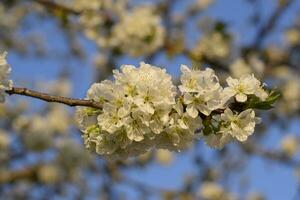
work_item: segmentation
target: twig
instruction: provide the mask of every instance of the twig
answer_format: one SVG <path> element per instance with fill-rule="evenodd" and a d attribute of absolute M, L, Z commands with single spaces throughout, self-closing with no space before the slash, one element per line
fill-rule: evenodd
<path fill-rule="evenodd" d="M 45 6 L 47 8 L 54 10 L 59 10 L 69 13 L 73 14 L 78 15 L 80 12 L 64 5 L 56 3 L 57 2 L 46 0 L 35 0 L 35 2 L 40 4 L 41 5 Z"/>
<path fill-rule="evenodd" d="M 23 179 L 34 179 L 37 175 L 38 169 L 40 169 L 42 165 L 40 164 L 36 164 L 38 165 L 29 166 L 25 168 L 19 170 L 9 171 L 10 170 L 5 171 L 1 171 L 0 174 L 0 184 L 7 183 L 9 183 Z"/>
<path fill-rule="evenodd" d="M 95 108 L 100 109 L 102 108 L 102 104 L 93 100 L 76 99 L 72 98 L 63 97 L 59 96 L 51 95 L 30 90 L 26 88 L 20 88 L 14 87 L 10 90 L 7 90 L 6 93 L 10 95 L 17 94 L 17 95 L 21 95 L 31 97 L 45 101 L 49 102 L 53 102 L 60 103 L 70 106 L 82 106 Z"/>
<path fill-rule="evenodd" d="M 271 33 L 277 24 L 280 18 L 284 13 L 289 6 L 290 5 L 292 4 L 294 0 L 289 0 L 283 5 L 278 5 L 278 6 L 267 22 L 259 29 L 257 34 L 254 40 L 253 47 L 253 49 L 259 49 L 261 46 L 263 41 L 269 33 Z"/>
<path fill-rule="evenodd" d="M 299 162 L 290 157 L 286 155 L 281 152 L 277 151 L 273 151 L 267 150 L 255 145 L 250 145 L 252 144 L 248 143 L 240 146 L 242 147 L 242 148 L 246 153 L 251 154 L 257 155 L 270 160 L 276 161 L 280 163 L 282 163 L 288 166 L 299 166 L 300 164 Z"/>

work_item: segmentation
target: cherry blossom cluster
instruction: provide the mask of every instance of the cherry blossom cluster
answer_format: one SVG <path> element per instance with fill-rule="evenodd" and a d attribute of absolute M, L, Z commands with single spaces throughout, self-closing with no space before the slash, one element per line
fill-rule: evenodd
<path fill-rule="evenodd" d="M 11 89 L 12 87 L 13 82 L 10 79 L 9 81 L 9 77 L 11 70 L 11 69 L 6 60 L 6 57 L 7 53 L 5 52 L 2 54 L 0 54 L 0 102 L 2 102 L 2 104 L 5 100 L 5 91 Z"/>
<path fill-rule="evenodd" d="M 75 2 L 62 1 L 72 8 L 79 12 L 79 23 L 84 29 L 85 34 L 89 39 L 93 40 L 102 48 L 110 48 L 117 52 L 125 53 L 135 57 L 138 56 L 148 55 L 154 52 L 164 45 L 165 34 L 165 28 L 163 27 L 161 18 L 156 12 L 155 7 L 149 6 L 141 6 L 130 8 L 128 11 L 128 2 L 125 0 L 120 0 L 116 1 L 112 0 L 92 0 L 88 1 L 80 0 L 75 0 Z"/>
<path fill-rule="evenodd" d="M 138 7 L 133 9 L 131 13 L 127 13 L 121 18 L 120 22 L 115 25 L 112 31 L 112 35 L 111 42 L 112 46 L 119 47 L 122 52 L 125 52 L 132 56 L 138 56 L 151 54 L 161 47 L 164 43 L 165 31 L 164 27 L 161 24 L 161 18 L 155 14 L 155 10 L 150 7 Z"/>
<path fill-rule="evenodd" d="M 209 68 L 203 70 L 191 69 L 184 65 L 181 66 L 181 75 L 180 80 L 181 84 L 177 87 L 172 83 L 172 78 L 164 69 L 141 62 L 139 67 L 124 65 L 118 70 L 113 71 L 114 80 L 106 80 L 100 83 L 93 84 L 87 93 L 87 99 L 99 103 L 100 107 L 78 107 L 76 113 L 77 122 L 83 134 L 84 143 L 87 148 L 99 154 L 112 159 L 116 159 L 139 155 L 146 152 L 151 148 L 164 149 L 178 151 L 185 149 L 191 145 L 195 138 L 203 138 L 207 145 L 217 148 L 221 148 L 230 141 L 235 140 L 243 142 L 254 132 L 255 125 L 261 120 L 255 116 L 254 108 L 268 109 L 276 99 L 273 94 L 266 91 L 263 84 L 251 74 L 245 74 L 237 79 L 230 77 L 226 78 L 227 86 L 222 87 L 217 76 L 213 70 Z M 0 70 L 1 102 L 5 99 L 4 93 L 12 88 L 12 82 L 8 77 L 11 69 L 6 60 L 6 52 L 0 56 Z M 58 121 L 53 120 L 46 120 L 60 126 Z"/>
<path fill-rule="evenodd" d="M 142 62 L 139 67 L 124 65 L 118 70 L 113 71 L 114 81 L 106 80 L 100 83 L 93 84 L 87 93 L 87 98 L 101 103 L 102 109 L 79 107 L 76 112 L 76 118 L 83 135 L 84 142 L 87 148 L 110 159 L 121 158 L 142 154 L 152 148 L 180 151 L 190 146 L 196 138 L 202 137 L 210 147 L 221 148 L 230 141 L 237 140 L 243 142 L 254 132 L 255 126 L 260 120 L 255 115 L 254 106 L 268 101 L 269 94 L 261 83 L 252 74 L 244 75 L 238 79 L 230 77 L 226 78 L 227 86 L 222 87 L 214 71 L 209 68 L 202 70 L 191 69 L 184 65 L 181 66 L 181 83 L 177 88 L 172 82 L 171 76 L 167 74 L 166 70 Z"/>

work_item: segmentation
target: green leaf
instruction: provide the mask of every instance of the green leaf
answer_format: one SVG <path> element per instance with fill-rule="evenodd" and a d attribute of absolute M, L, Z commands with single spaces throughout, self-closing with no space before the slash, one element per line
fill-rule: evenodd
<path fill-rule="evenodd" d="M 268 110 L 273 108 L 273 105 L 278 99 L 281 95 L 278 91 L 274 90 L 273 90 L 271 91 L 270 91 L 269 95 L 265 101 L 261 101 L 258 97 L 254 96 L 252 96 L 247 104 L 247 108 L 259 109 L 264 110 Z"/>
<path fill-rule="evenodd" d="M 228 27 L 227 26 L 225 23 L 221 22 L 217 22 L 215 25 L 214 29 L 217 31 L 222 33 L 226 31 L 224 30 Z"/>
<path fill-rule="evenodd" d="M 203 132 L 204 135 L 208 135 L 212 133 L 213 132 L 213 128 L 211 126 L 211 119 L 208 117 L 206 117 L 203 121 L 203 127 L 204 125 Z"/>

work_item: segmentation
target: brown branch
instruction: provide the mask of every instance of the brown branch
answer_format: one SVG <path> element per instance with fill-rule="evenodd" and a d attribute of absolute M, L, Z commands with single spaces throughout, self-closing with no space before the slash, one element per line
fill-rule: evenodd
<path fill-rule="evenodd" d="M 31 97 L 42 100 L 48 102 L 52 102 L 61 103 L 70 106 L 82 106 L 95 108 L 100 109 L 102 108 L 102 104 L 93 100 L 76 99 L 72 98 L 63 97 L 59 96 L 51 95 L 44 93 L 42 93 L 31 90 L 24 88 L 20 88 L 14 87 L 10 90 L 7 90 L 6 93 L 10 95 L 17 94 L 17 95 L 21 95 Z"/>
<path fill-rule="evenodd" d="M 64 12 L 76 15 L 78 15 L 80 12 L 69 7 L 65 5 L 59 4 L 57 2 L 46 0 L 35 0 L 35 2 L 49 9 L 54 10 L 60 10 Z"/>
<path fill-rule="evenodd" d="M 286 4 L 280 5 L 278 5 L 278 6 L 274 12 L 265 24 L 259 29 L 254 41 L 253 45 L 253 49 L 258 49 L 261 47 L 262 43 L 268 34 L 272 32 L 273 28 L 274 29 L 278 22 L 281 17 L 287 9 L 293 2 L 295 0 L 290 0 L 285 3 Z"/>
<path fill-rule="evenodd" d="M 39 165 L 29 166 L 27 167 L 22 169 L 10 171 L 10 170 L 5 171 L 1 171 L 0 174 L 0 184 L 9 183 L 24 179 L 35 179 L 35 178 L 37 175 L 38 169 L 43 165 L 37 164 Z"/>
<path fill-rule="evenodd" d="M 259 156 L 260 156 L 263 158 L 271 160 L 276 161 L 279 163 L 286 164 L 284 165 L 295 167 L 295 166 L 299 166 L 300 164 L 297 160 L 295 160 L 287 155 L 279 151 L 273 150 L 267 150 L 260 147 L 256 145 L 252 145 L 251 143 L 246 143 L 243 145 L 241 145 L 242 149 L 243 150 L 247 153 L 249 154 L 253 154 Z"/>

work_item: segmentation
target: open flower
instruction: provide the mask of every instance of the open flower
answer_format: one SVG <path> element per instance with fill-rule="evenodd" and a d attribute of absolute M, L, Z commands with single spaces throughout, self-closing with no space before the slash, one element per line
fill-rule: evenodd
<path fill-rule="evenodd" d="M 192 143 L 195 138 L 195 132 L 201 128 L 202 128 L 202 121 L 200 117 L 198 116 L 194 118 L 193 118 L 186 112 L 184 112 L 183 106 L 180 102 L 176 102 L 178 103 L 173 107 L 174 111 L 171 115 L 169 119 L 168 125 L 164 132 L 163 133 L 159 135 L 155 141 L 156 145 L 157 148 L 161 148 L 170 150 L 174 150 L 178 151 L 184 149 L 186 149 Z"/>
<path fill-rule="evenodd" d="M 213 70 L 208 68 L 202 71 L 200 70 L 191 70 L 186 66 L 182 64 L 181 69 L 182 73 L 181 80 L 182 85 L 178 86 L 183 95 L 183 101 L 186 106 L 187 113 L 193 118 L 197 117 L 200 111 L 203 114 L 208 116 L 212 111 L 217 109 L 223 107 L 223 99 L 222 92 L 223 90 L 219 83 L 218 79 Z"/>
<path fill-rule="evenodd" d="M 152 148 L 173 150 L 178 151 L 188 148 L 193 142 L 193 140 L 201 135 L 210 147 L 221 148 L 235 138 L 240 141 L 245 141 L 254 131 L 255 126 L 258 121 L 253 110 L 249 109 L 236 114 L 227 107 L 227 100 L 231 97 L 236 96 L 237 100 L 246 100 L 248 94 L 256 95 L 263 100 L 266 93 L 257 79 L 251 74 L 240 79 L 226 79 L 229 86 L 225 91 L 221 86 L 217 77 L 212 69 L 198 70 L 191 70 L 186 65 L 181 66 L 182 75 L 179 96 L 170 76 L 166 70 L 141 62 L 139 67 L 124 65 L 118 70 L 113 71 L 114 80 L 93 84 L 87 93 L 87 98 L 101 103 L 102 108 L 78 108 L 76 114 L 78 124 L 83 133 L 84 143 L 89 149 L 110 159 L 118 159 L 139 155 L 148 151 Z"/>
<path fill-rule="evenodd" d="M 202 136 L 204 140 L 207 145 L 213 148 L 221 149 L 222 148 L 228 143 L 232 141 L 232 137 L 231 135 L 227 133 L 222 133 L 220 132 L 215 134 L 213 133 L 212 133 L 208 135 L 200 135 Z"/>
<path fill-rule="evenodd" d="M 124 14 L 119 22 L 113 28 L 111 41 L 112 45 L 116 47 L 121 49 L 121 51 L 125 52 L 132 56 L 136 56 L 147 55 L 153 52 L 162 46 L 164 41 L 165 30 L 161 24 L 161 20 L 159 16 L 155 14 L 154 9 L 150 7 L 139 7 L 134 9 L 130 12 Z"/>
<path fill-rule="evenodd" d="M 166 73 L 166 70 L 140 62 L 140 68 L 130 65 L 123 65 L 120 71 L 114 70 L 114 81 L 105 81 L 98 83 L 92 85 L 87 94 L 87 98 L 102 103 L 102 109 L 78 108 L 77 113 L 77 120 L 84 134 L 85 143 L 88 148 L 93 149 L 98 153 L 111 157 L 130 156 L 145 152 L 151 147 L 151 141 L 164 132 L 170 120 L 170 113 L 175 102 L 176 89 L 171 80 L 171 76 Z"/>
<path fill-rule="evenodd" d="M 2 104 L 5 100 L 5 92 L 6 90 L 10 90 L 12 87 L 13 82 L 12 81 L 8 79 L 11 71 L 11 69 L 6 60 L 6 56 L 7 54 L 6 52 L 1 55 L 0 56 L 0 101 Z"/>
<path fill-rule="evenodd" d="M 221 115 L 221 119 L 223 122 L 219 133 L 226 134 L 224 135 L 229 134 L 234 138 L 242 142 L 247 140 L 248 136 L 252 135 L 253 134 L 256 123 L 259 123 L 260 119 L 256 117 L 255 118 L 255 113 L 252 109 L 248 109 L 238 114 L 233 113 L 228 107 Z"/>
<path fill-rule="evenodd" d="M 252 94 L 258 97 L 262 100 L 264 100 L 267 98 L 268 94 L 262 87 L 260 81 L 255 78 L 253 74 L 247 74 L 249 75 L 244 75 L 239 79 L 233 79 L 232 77 L 228 77 L 226 80 L 228 87 L 224 88 L 224 95 L 228 97 L 235 97 L 236 101 L 241 102 L 246 102 L 248 98 L 247 95 L 252 95 Z"/>

